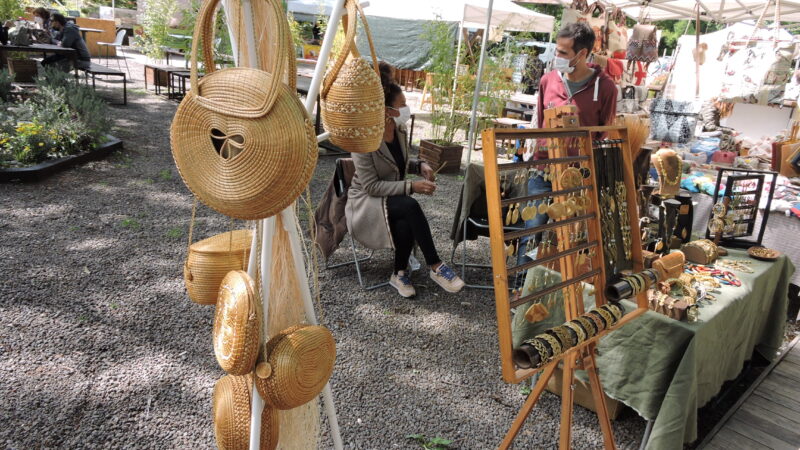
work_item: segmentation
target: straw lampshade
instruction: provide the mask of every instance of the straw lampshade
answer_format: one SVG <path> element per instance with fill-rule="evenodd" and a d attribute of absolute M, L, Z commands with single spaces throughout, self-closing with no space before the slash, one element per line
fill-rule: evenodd
<path fill-rule="evenodd" d="M 186 263 L 184 265 L 184 277 L 188 294 L 191 300 L 200 304 L 211 305 L 216 304 L 222 279 L 232 270 L 242 269 L 249 256 L 250 246 L 252 239 L 252 230 L 236 230 L 213 236 L 190 245 Z"/>
<path fill-rule="evenodd" d="M 336 352 L 333 337 L 329 330 L 323 326 L 298 325 L 287 329 L 270 339 L 266 346 L 267 362 L 270 369 L 257 372 L 255 379 L 257 389 L 267 404 L 281 410 L 288 410 L 304 404 L 318 396 L 332 374 Z M 259 377 L 259 373 L 266 378 Z"/>
<path fill-rule="evenodd" d="M 215 436 L 218 448 L 222 450 L 248 450 L 251 410 L 252 376 L 240 376 L 226 375 L 217 382 L 213 391 L 212 406 Z M 273 408 L 265 405 L 261 417 L 261 433 L 260 450 L 272 450 L 277 447 L 279 432 L 279 412 Z"/>
<path fill-rule="evenodd" d="M 237 270 L 228 273 L 221 283 L 215 316 L 213 335 L 214 349 L 217 360 L 223 370 L 233 375 L 245 375 L 253 370 L 258 354 L 260 333 L 262 321 L 257 304 L 257 294 L 252 280 L 245 271 Z"/>

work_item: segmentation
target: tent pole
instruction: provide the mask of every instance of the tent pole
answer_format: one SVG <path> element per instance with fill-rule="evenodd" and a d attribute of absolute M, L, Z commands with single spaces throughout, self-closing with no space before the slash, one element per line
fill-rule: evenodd
<path fill-rule="evenodd" d="M 473 98 L 468 136 L 469 142 L 468 146 L 467 165 L 471 163 L 471 154 L 474 148 L 475 144 L 476 121 L 477 109 L 480 93 L 482 78 L 482 74 L 489 32 L 490 28 L 493 5 L 493 0 L 489 0 L 487 11 L 487 17 L 486 24 L 482 38 L 481 50 L 476 79 L 476 83 Z"/>
<path fill-rule="evenodd" d="M 459 23 L 458 32 L 457 51 L 456 58 L 452 91 L 451 102 L 450 106 L 451 108 L 450 117 L 452 118 L 455 112 L 455 101 L 458 78 L 458 70 L 460 62 L 461 49 L 463 40 L 463 21 Z"/>
<path fill-rule="evenodd" d="M 696 63 L 696 99 L 699 99 L 700 93 L 700 32 L 700 6 L 699 1 L 696 7 L 696 23 L 695 27 L 696 41 L 696 55 L 697 55 L 695 63 Z"/>

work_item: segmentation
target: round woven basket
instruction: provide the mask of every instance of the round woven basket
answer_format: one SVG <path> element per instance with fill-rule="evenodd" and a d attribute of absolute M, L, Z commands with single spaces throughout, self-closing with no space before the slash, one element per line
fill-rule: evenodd
<path fill-rule="evenodd" d="M 217 382 L 213 391 L 212 406 L 215 436 L 218 448 L 222 450 L 248 450 L 251 413 L 252 376 L 240 376 L 226 375 Z M 265 405 L 261 417 L 261 431 L 260 450 L 274 450 L 277 446 L 279 435 L 279 412 L 273 408 Z"/>
<path fill-rule="evenodd" d="M 220 367 L 228 373 L 234 375 L 245 375 L 253 370 L 258 354 L 260 333 L 262 326 L 261 316 L 257 304 L 256 290 L 253 282 L 246 272 L 239 270 L 228 272 L 221 283 L 215 316 L 213 333 L 214 351 Z"/>
<path fill-rule="evenodd" d="M 384 93 L 379 75 L 376 55 L 372 39 L 364 13 L 357 0 L 346 0 L 348 14 L 341 19 L 346 22 L 345 43 L 336 61 L 324 79 L 321 95 L 321 110 L 322 120 L 326 131 L 330 132 L 330 139 L 332 143 L 350 152 L 361 153 L 376 151 L 380 146 L 384 131 Z M 359 56 L 355 43 L 357 12 L 360 13 L 370 48 L 372 59 L 372 65 Z"/>
<path fill-rule="evenodd" d="M 267 361 L 271 367 L 271 373 L 265 378 L 255 377 L 256 387 L 267 404 L 281 410 L 293 409 L 314 399 L 321 392 L 332 373 L 336 354 L 335 343 L 329 330 L 322 326 L 298 325 L 287 329 L 270 339 L 266 346 Z"/>
<path fill-rule="evenodd" d="M 276 4 L 270 9 L 280 30 L 275 33 L 277 50 L 282 56 L 275 58 L 275 67 L 268 71 L 238 67 L 215 71 L 211 51 L 213 47 L 211 26 L 219 0 L 213 0 L 202 4 L 192 43 L 191 88 L 180 104 L 173 119 L 170 136 L 173 156 L 182 179 L 199 200 L 218 212 L 234 218 L 253 220 L 271 216 L 289 206 L 307 186 L 315 166 L 318 152 L 314 127 L 293 89 L 283 83 L 283 75 L 291 65 L 288 61 L 288 26 L 280 6 Z M 207 75 L 197 80 L 197 44 L 202 38 Z"/>
<path fill-rule="evenodd" d="M 187 290 L 190 299 L 198 304 L 212 305 L 217 303 L 221 283 L 223 279 L 230 271 L 242 269 L 249 256 L 252 237 L 252 230 L 235 230 L 210 237 L 190 245 L 186 263 L 184 265 L 184 277 Z"/>

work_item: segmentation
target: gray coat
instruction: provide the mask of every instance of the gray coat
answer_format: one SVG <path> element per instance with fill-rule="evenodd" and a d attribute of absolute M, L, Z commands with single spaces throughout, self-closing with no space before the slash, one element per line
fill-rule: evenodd
<path fill-rule="evenodd" d="M 398 167 L 386 143 L 382 142 L 378 151 L 368 153 L 352 154 L 356 171 L 348 195 L 348 199 L 345 210 L 348 228 L 354 238 L 369 249 L 395 249 L 389 227 L 386 205 L 386 196 L 411 195 L 411 179 L 401 180 Z M 400 139 L 401 146 L 406 162 L 406 174 L 419 174 L 419 161 L 408 157 L 407 135 L 403 127 L 397 129 L 396 139 Z"/>

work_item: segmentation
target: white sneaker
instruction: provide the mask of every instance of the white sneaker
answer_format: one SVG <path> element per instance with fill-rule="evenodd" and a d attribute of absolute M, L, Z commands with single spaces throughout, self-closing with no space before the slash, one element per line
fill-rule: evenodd
<path fill-rule="evenodd" d="M 465 284 L 461 278 L 457 276 L 455 272 L 445 264 L 441 263 L 437 269 L 430 271 L 430 278 L 442 287 L 446 291 L 452 293 L 457 293 L 461 291 Z"/>
<path fill-rule="evenodd" d="M 389 284 L 396 289 L 401 296 L 407 298 L 415 296 L 416 292 L 410 280 L 405 271 L 398 271 L 398 273 L 391 276 Z"/>

